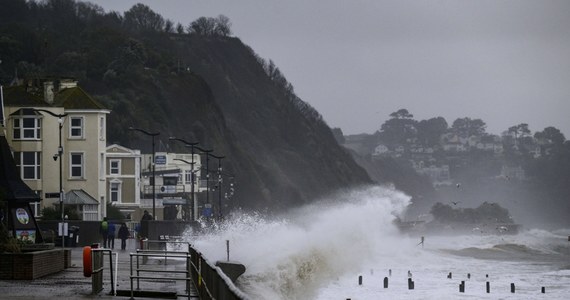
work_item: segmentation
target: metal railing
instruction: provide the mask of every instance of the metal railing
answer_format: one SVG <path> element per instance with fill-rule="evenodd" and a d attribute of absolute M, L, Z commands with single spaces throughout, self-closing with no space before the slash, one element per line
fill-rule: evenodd
<path fill-rule="evenodd" d="M 191 277 L 201 299 L 212 299 L 239 300 L 248 299 L 248 297 L 236 287 L 226 275 L 222 272 L 220 268 L 216 267 L 209 263 L 203 255 L 194 248 L 190 247 L 191 267 Z"/>
<path fill-rule="evenodd" d="M 182 277 L 168 277 L 169 280 L 181 281 L 185 281 L 185 294 L 176 295 L 189 298 L 198 296 L 190 292 L 196 291 L 190 288 L 192 283 L 190 272 L 190 264 L 191 262 L 189 253 L 191 248 L 189 242 L 164 240 L 149 240 L 145 239 L 141 241 L 141 249 L 137 249 L 137 253 L 130 253 L 130 272 L 131 300 L 134 296 L 134 280 L 136 280 L 136 290 L 140 290 L 140 280 L 160 281 L 165 279 L 164 274 L 183 275 Z M 186 266 L 184 270 L 163 270 L 153 269 L 147 266 L 148 258 L 159 258 L 165 266 L 168 264 L 168 259 L 180 259 L 185 260 Z M 167 249 L 173 245 L 178 245 L 185 246 L 186 249 L 173 251 Z M 133 258 L 136 258 L 136 269 L 134 266 Z M 146 266 L 140 266 L 142 257 L 142 264 Z M 155 247 L 151 247 L 151 245 L 158 245 Z M 155 248 L 157 249 L 148 249 L 150 248 Z"/>
<path fill-rule="evenodd" d="M 103 283 L 104 261 L 104 253 L 109 254 L 110 271 L 111 285 L 111 290 L 110 294 L 116 295 L 116 275 L 117 271 L 112 267 L 114 267 L 112 257 L 114 253 L 116 261 L 115 266 L 116 267 L 118 263 L 117 260 L 117 253 L 111 252 L 113 251 L 109 249 L 105 249 L 93 248 L 91 250 L 92 280 L 92 294 L 97 294 L 103 290 Z"/>

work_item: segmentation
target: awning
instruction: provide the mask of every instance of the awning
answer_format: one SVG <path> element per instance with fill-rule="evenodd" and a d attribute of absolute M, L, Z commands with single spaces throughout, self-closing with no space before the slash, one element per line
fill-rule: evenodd
<path fill-rule="evenodd" d="M 163 199 L 163 205 L 186 205 L 190 203 L 190 201 L 186 199 Z"/>
<path fill-rule="evenodd" d="M 179 174 L 181 170 L 178 168 L 176 169 L 159 170 L 155 170 L 155 175 L 158 176 L 168 176 L 168 174 Z M 144 176 L 152 176 L 152 171 L 146 171 L 142 172 L 143 177 Z"/>
<path fill-rule="evenodd" d="M 83 190 L 71 190 L 65 194 L 65 199 L 64 204 L 71 205 L 98 205 L 99 203 L 98 201 Z"/>

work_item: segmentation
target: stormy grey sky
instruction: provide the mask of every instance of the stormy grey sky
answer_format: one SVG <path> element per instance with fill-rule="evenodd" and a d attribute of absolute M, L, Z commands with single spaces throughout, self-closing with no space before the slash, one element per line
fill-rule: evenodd
<path fill-rule="evenodd" d="M 406 107 L 418 120 L 441 116 L 451 124 L 458 117 L 482 118 L 486 123 L 488 132 L 498 134 L 515 124 L 527 123 L 533 132 L 555 125 L 570 139 L 570 1 L 534 0 L 421 1 L 393 0 L 165 0 L 97 0 L 92 2 L 101 6 L 107 11 L 114 10 L 122 13 L 137 3 L 143 3 L 164 17 L 187 26 L 192 21 L 202 16 L 213 17 L 223 14 L 231 19 L 233 33 L 262 57 L 273 60 L 293 85 L 298 96 L 316 108 L 331 127 L 340 127 L 345 134 L 371 133 L 377 130 L 391 112 Z"/>

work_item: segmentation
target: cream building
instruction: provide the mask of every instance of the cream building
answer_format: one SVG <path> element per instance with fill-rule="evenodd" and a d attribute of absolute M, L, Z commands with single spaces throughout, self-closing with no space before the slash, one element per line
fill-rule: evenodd
<path fill-rule="evenodd" d="M 61 174 L 64 194 L 64 205 L 72 205 L 76 207 L 84 220 L 99 220 L 106 215 L 106 202 L 108 198 L 106 194 L 105 158 L 106 144 L 106 119 L 110 111 L 91 97 L 72 80 L 63 79 L 58 81 L 40 80 L 30 81 L 18 86 L 4 87 L 4 107 L 3 114 L 6 131 L 6 137 L 11 147 L 22 178 L 27 185 L 41 195 L 43 201 L 34 205 L 37 216 L 43 208 L 59 202 L 59 198 L 47 198 L 48 194 L 59 193 L 60 159 L 62 164 Z M 63 150 L 59 158 L 59 145 L 60 137 Z M 59 118 L 50 114 L 67 116 Z"/>
<path fill-rule="evenodd" d="M 118 145 L 114 144 L 107 147 L 106 152 L 106 177 L 107 197 L 112 205 L 120 209 L 126 216 L 130 216 L 131 219 L 138 220 L 142 214 L 140 211 L 141 202 L 140 193 L 141 188 L 140 177 L 141 155 L 140 150 L 134 150 Z"/>

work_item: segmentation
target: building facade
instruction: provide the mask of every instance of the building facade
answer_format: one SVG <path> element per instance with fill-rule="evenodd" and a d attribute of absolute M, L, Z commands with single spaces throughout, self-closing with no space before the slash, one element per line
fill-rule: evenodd
<path fill-rule="evenodd" d="M 35 214 L 39 217 L 41 209 L 59 203 L 59 199 L 47 197 L 60 192 L 60 175 L 65 196 L 63 205 L 75 205 L 84 220 L 99 220 L 106 215 L 105 203 L 107 202 L 105 172 L 106 130 L 106 119 L 110 111 L 90 96 L 78 86 L 76 80 L 39 80 L 29 81 L 17 86 L 4 87 L 4 105 L 3 114 L 7 140 L 11 148 L 23 181 L 43 199 L 40 203 L 34 203 Z"/>
<path fill-rule="evenodd" d="M 106 182 L 107 198 L 110 203 L 118 208 L 128 218 L 135 219 L 140 213 L 139 209 L 141 205 L 140 197 L 141 183 L 140 185 L 141 163 L 141 155 L 140 150 L 134 150 L 115 144 L 107 147 L 105 156 Z"/>

